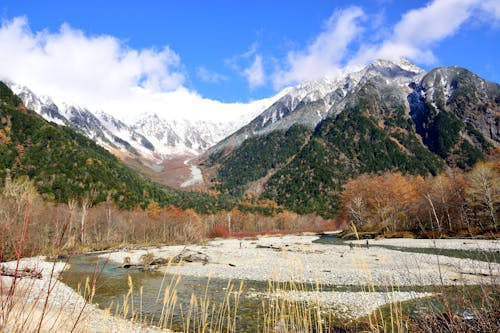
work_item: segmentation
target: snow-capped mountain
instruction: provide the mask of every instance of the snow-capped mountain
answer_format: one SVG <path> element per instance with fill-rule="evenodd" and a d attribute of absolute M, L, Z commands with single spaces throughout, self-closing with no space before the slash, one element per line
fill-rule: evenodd
<path fill-rule="evenodd" d="M 12 83 L 8 83 L 10 87 L 23 101 L 26 106 L 38 113 L 48 120 L 62 125 L 69 126 L 97 142 L 109 150 L 116 153 L 120 152 L 143 157 L 152 158 L 155 152 L 155 148 L 151 142 L 143 135 L 135 131 L 128 125 L 101 111 L 93 112 L 85 108 L 79 106 L 64 104 L 57 105 L 49 96 L 39 96 L 26 87 Z"/>
<path fill-rule="evenodd" d="M 204 151 L 235 131 L 245 123 L 239 122 L 212 122 L 199 120 L 177 119 L 167 120 L 154 113 L 149 113 L 142 115 L 135 120 L 131 126 L 133 130 L 149 138 L 160 153 L 166 155 L 187 152 L 191 152 L 197 154 Z"/>
<path fill-rule="evenodd" d="M 317 124 L 327 117 L 337 114 L 343 110 L 348 96 L 357 94 L 358 90 L 369 80 L 375 77 L 382 77 L 387 81 L 409 91 L 409 83 L 424 75 L 425 71 L 405 59 L 395 61 L 383 60 L 377 60 L 364 67 L 357 66 L 345 69 L 343 73 L 334 78 L 323 78 L 316 80 L 304 82 L 294 87 L 288 87 L 277 95 L 281 97 L 273 104 L 244 127 L 209 150 L 208 154 L 223 150 L 227 147 L 237 147 L 250 136 L 261 135 L 277 130 L 286 130 L 296 123 L 311 129 L 315 128 Z"/>
<path fill-rule="evenodd" d="M 126 154 L 159 163 L 165 158 L 169 158 L 173 155 L 197 155 L 203 152 L 247 123 L 272 103 L 272 99 L 256 103 L 255 109 L 231 120 L 226 121 L 189 119 L 180 117 L 167 119 L 156 113 L 144 113 L 128 119 L 120 120 L 103 111 L 94 111 L 84 107 L 64 103 L 56 104 L 50 97 L 38 95 L 26 87 L 10 82 L 6 82 L 10 87 L 23 101 L 28 108 L 35 111 L 50 121 L 73 128 L 115 153 Z"/>
<path fill-rule="evenodd" d="M 407 85 L 410 78 L 424 72 L 406 60 L 394 62 L 379 60 L 367 66 L 351 68 L 335 78 L 326 78 L 305 82 L 294 87 L 288 87 L 271 98 L 254 103 L 248 111 L 233 119 L 205 120 L 162 116 L 161 112 L 155 113 L 149 112 L 125 119 L 118 119 L 103 111 L 97 111 L 69 103 L 55 103 L 50 97 L 38 95 L 26 87 L 12 83 L 7 83 L 16 94 L 20 96 L 28 108 L 32 109 L 48 120 L 63 125 L 70 126 L 91 138 L 112 152 L 122 154 L 130 154 L 135 157 L 145 158 L 151 161 L 158 162 L 173 155 L 197 155 L 206 151 L 223 140 L 222 147 L 228 144 L 236 147 L 249 136 L 263 134 L 279 129 L 286 129 L 297 123 L 312 129 L 330 114 L 343 108 L 342 104 L 346 96 L 353 93 L 362 81 L 376 75 L 381 75 L 392 81 Z"/>

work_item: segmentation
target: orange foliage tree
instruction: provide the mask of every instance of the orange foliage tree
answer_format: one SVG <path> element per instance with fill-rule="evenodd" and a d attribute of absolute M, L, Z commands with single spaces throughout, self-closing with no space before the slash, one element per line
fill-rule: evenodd
<path fill-rule="evenodd" d="M 394 232 L 400 227 L 405 229 L 409 227 L 409 219 L 410 213 L 413 207 L 419 199 L 419 195 L 425 181 L 420 177 L 406 177 L 398 173 L 388 173 L 383 175 L 363 175 L 356 179 L 351 180 L 345 184 L 342 196 L 342 202 L 345 213 L 352 222 L 358 227 L 379 228 L 389 228 Z"/>

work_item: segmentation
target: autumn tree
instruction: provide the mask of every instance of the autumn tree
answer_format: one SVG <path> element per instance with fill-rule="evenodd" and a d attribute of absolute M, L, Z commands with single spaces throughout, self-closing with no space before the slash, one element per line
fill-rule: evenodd
<path fill-rule="evenodd" d="M 492 163 L 488 163 L 480 162 L 467 174 L 467 186 L 466 191 L 468 204 L 477 210 L 479 215 L 486 216 L 489 220 L 492 226 L 496 229 L 497 223 L 497 215 L 500 205 L 500 174 Z"/>
<path fill-rule="evenodd" d="M 342 201 L 345 212 L 351 221 L 358 227 L 366 225 L 377 228 L 389 228 L 394 231 L 401 227 L 406 229 L 408 226 L 409 215 L 412 207 L 418 200 L 420 184 L 424 181 L 419 177 L 406 177 L 398 173 L 389 173 L 382 175 L 364 175 L 356 179 L 349 181 L 344 187 L 344 191 L 342 195 Z"/>
<path fill-rule="evenodd" d="M 466 209 L 464 195 L 465 181 L 462 174 L 456 171 L 452 171 L 447 174 L 441 174 L 434 177 L 427 178 L 425 189 L 423 191 L 423 207 L 427 212 L 430 229 L 440 232 L 445 231 L 453 232 L 460 228 L 460 221 L 466 220 L 464 216 Z"/>

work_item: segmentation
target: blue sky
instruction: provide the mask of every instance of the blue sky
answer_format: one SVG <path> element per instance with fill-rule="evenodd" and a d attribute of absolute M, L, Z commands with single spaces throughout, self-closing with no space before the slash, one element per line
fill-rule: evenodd
<path fill-rule="evenodd" d="M 454 0 L 408 1 L 383 0 L 363 1 L 292 0 L 284 1 L 261 0 L 245 1 L 214 0 L 150 1 L 37 1 L 1 0 L 0 5 L 2 24 L 0 32 L 0 45 L 3 50 L 13 46 L 19 49 L 0 56 L 0 76 L 25 84 L 40 92 L 105 108 L 107 104 L 101 101 L 123 98 L 122 94 L 146 94 L 153 99 L 162 94 L 178 91 L 181 95 L 224 102 L 247 102 L 271 96 L 284 87 L 323 76 L 334 76 L 347 66 L 365 64 L 376 58 L 406 57 L 426 70 L 436 66 L 458 65 L 468 68 L 483 77 L 496 82 L 500 82 L 500 0 Z"/>

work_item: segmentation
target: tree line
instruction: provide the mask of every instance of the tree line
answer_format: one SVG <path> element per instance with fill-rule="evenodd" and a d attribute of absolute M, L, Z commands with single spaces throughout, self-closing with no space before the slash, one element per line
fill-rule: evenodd
<path fill-rule="evenodd" d="M 393 234 L 404 231 L 429 237 L 448 235 L 456 235 L 467 236 L 489 233 L 497 234 L 499 229 L 498 215 L 500 207 L 500 160 L 497 153 L 496 158 L 486 162 L 479 162 L 468 172 L 452 169 L 438 175 L 428 177 L 404 175 L 400 173 L 385 173 L 380 175 L 366 174 L 347 182 L 342 193 L 342 207 L 341 216 L 358 229 L 364 231 L 378 231 L 386 234 Z"/>
<path fill-rule="evenodd" d="M 80 199 L 72 199 L 65 203 L 56 203 L 44 200 L 37 190 L 33 181 L 26 177 L 20 177 L 13 179 L 5 179 L 5 185 L 0 192 L 0 262 L 22 256 L 32 256 L 41 254 L 56 256 L 61 254 L 128 246 L 135 246 L 199 243 L 210 237 L 237 235 L 242 236 L 265 232 L 300 230 L 322 230 L 339 228 L 333 220 L 327 220 L 315 215 L 300 215 L 292 212 L 268 208 L 275 214 L 267 214 L 235 208 L 202 215 L 193 209 L 185 209 L 173 206 L 162 207 L 156 202 L 151 202 L 145 209 L 138 207 L 131 209 L 123 209 L 110 199 L 97 203 L 92 202 L 91 197 Z M 250 197 L 246 205 L 252 205 Z M 274 207 L 275 203 L 266 203 Z"/>

